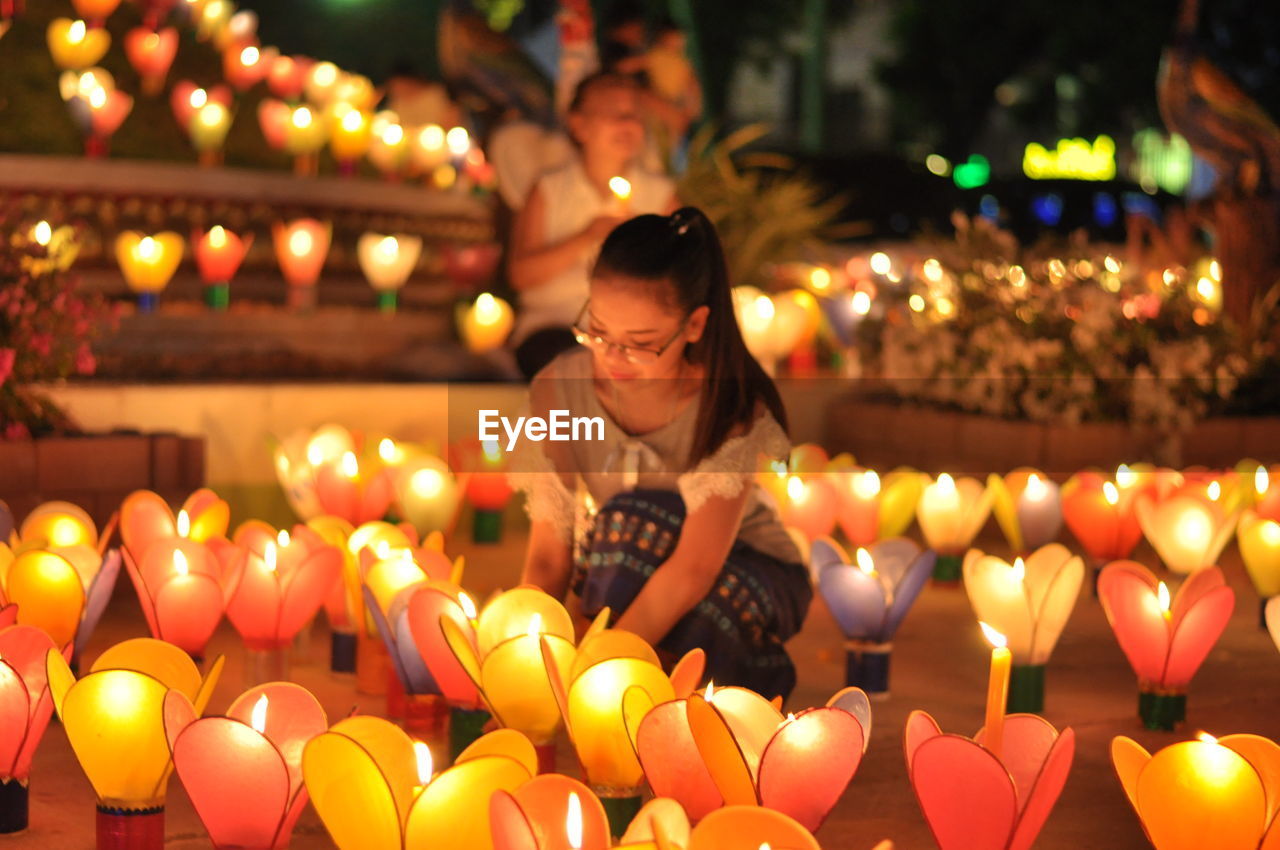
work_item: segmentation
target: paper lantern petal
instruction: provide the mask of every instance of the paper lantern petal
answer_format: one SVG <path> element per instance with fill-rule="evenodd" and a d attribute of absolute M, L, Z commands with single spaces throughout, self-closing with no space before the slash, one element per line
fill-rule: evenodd
<path fill-rule="evenodd" d="M 934 719 L 926 712 L 919 710 L 913 710 L 907 718 L 904 733 L 904 751 L 909 770 L 913 758 L 920 745 L 932 738 L 942 734 L 941 730 Z"/>
<path fill-rule="evenodd" d="M 644 780 L 641 766 L 630 743 L 623 707 L 623 696 L 630 687 L 640 687 L 657 703 L 674 700 L 670 681 L 660 666 L 641 659 L 622 657 L 601 661 L 583 672 L 569 687 L 568 700 L 570 736 L 587 775 L 593 785 L 622 789 L 638 788 Z"/>
<path fill-rule="evenodd" d="M 633 633 L 614 628 L 602 631 L 583 640 L 579 645 L 567 678 L 567 682 L 573 682 L 586 670 L 597 663 L 614 658 L 631 658 L 640 659 L 656 666 L 661 666 L 656 653 L 648 642 Z"/>
<path fill-rule="evenodd" d="M 649 844 L 657 846 L 658 850 L 677 850 L 688 846 L 691 829 L 687 813 L 676 800 L 656 796 L 642 807 L 625 832 L 618 847 Z"/>
<path fill-rule="evenodd" d="M 171 753 L 179 735 L 190 725 L 196 721 L 199 717 L 192 703 L 186 696 L 175 690 L 170 690 L 165 697 L 163 708 L 164 728 Z"/>
<path fill-rule="evenodd" d="M 882 640 L 886 606 L 885 591 L 878 579 L 853 566 L 844 565 L 825 569 L 818 577 L 818 589 L 845 636 L 852 639 Z"/>
<path fill-rule="evenodd" d="M 844 792 L 857 770 L 864 750 L 864 734 L 860 723 L 852 714 L 837 708 L 819 708 L 807 711 L 784 723 L 766 749 L 761 759 L 757 782 L 761 805 L 787 813 L 812 832 L 817 830 Z"/>
<path fill-rule="evenodd" d="M 416 588 L 409 598 L 406 615 L 409 629 L 418 653 L 425 663 L 433 679 L 445 697 L 453 704 L 475 706 L 479 699 L 475 683 L 451 649 L 439 625 L 440 617 L 448 617 L 462 634 L 467 645 L 474 645 L 474 630 L 459 604 L 445 593 L 428 585 Z"/>
<path fill-rule="evenodd" d="M 176 770 L 201 820 L 217 847 L 271 847 L 290 802 L 290 777 L 280 753 L 267 739 L 243 723 L 227 717 L 210 717 L 191 724 L 176 738 L 173 754 Z"/>
<path fill-rule="evenodd" d="M 1005 636 L 1014 657 L 1023 663 L 1034 663 L 1030 657 L 1035 625 L 1023 580 L 1018 578 L 1014 569 L 1004 560 L 971 550 L 963 565 L 964 586 L 978 621 L 985 622 Z"/>
<path fill-rule="evenodd" d="M 531 779 L 532 775 L 525 766 L 511 759 L 500 757 L 485 757 L 462 762 L 435 777 L 419 796 L 410 811 L 405 830 L 405 847 L 462 847 L 488 850 L 493 847 L 490 829 L 489 801 L 494 792 L 501 790 L 512 792 Z"/>
<path fill-rule="evenodd" d="M 1001 761 L 1013 781 L 1020 811 L 1026 803 L 1048 755 L 1058 736 L 1053 726 L 1040 716 L 1031 714 L 1006 715 Z M 985 727 L 974 736 L 975 742 L 985 745 Z"/>
<path fill-rule="evenodd" d="M 551 638 L 543 637 L 539 639 L 539 649 L 541 654 L 549 688 L 558 709 L 566 730 L 572 739 L 573 733 L 571 723 L 571 717 L 568 688 L 573 679 L 566 676 L 556 658 L 555 651 Z"/>
<path fill-rule="evenodd" d="M 636 732 L 636 748 L 647 779 L 656 797 L 672 797 L 683 806 L 690 819 L 696 822 L 724 804 L 723 798 L 698 749 L 691 730 L 683 701 L 673 701 L 655 706 L 643 717 Z"/>
<path fill-rule="evenodd" d="M 758 805 L 759 801 L 752 773 L 736 739 L 723 716 L 699 694 L 692 694 L 685 703 L 689 726 L 697 749 L 708 772 L 727 805 Z"/>
<path fill-rule="evenodd" d="M 539 589 L 527 586 L 520 586 L 495 596 L 481 611 L 477 623 L 477 644 L 480 656 L 485 657 L 499 644 L 512 638 L 527 634 L 531 620 L 538 614 L 541 623 L 540 630 L 543 634 L 557 635 L 573 643 L 575 635 L 571 617 L 559 601 Z"/>
<path fill-rule="evenodd" d="M 1280 650 L 1280 597 L 1275 597 L 1268 601 L 1265 608 L 1265 618 L 1268 631 L 1277 647 Z"/>
<path fill-rule="evenodd" d="M 121 506 L 120 519 L 120 533 L 125 546 L 139 563 L 144 558 L 151 543 L 158 539 L 177 537 L 175 518 L 167 503 L 156 493 L 142 489 L 127 496 Z"/>
<path fill-rule="evenodd" d="M 1137 810 L 1137 801 L 1136 797 L 1138 776 L 1151 758 L 1150 754 L 1137 742 L 1125 736 L 1118 736 L 1113 739 L 1111 747 L 1111 758 L 1121 784 L 1132 806 Z"/>
<path fill-rule="evenodd" d="M 927 479 L 923 474 L 907 468 L 900 468 L 888 473 L 883 482 L 879 510 L 879 535 L 880 539 L 900 537 L 906 531 L 915 517 L 915 510 Z"/>
<path fill-rule="evenodd" d="M 784 718 L 780 711 L 780 700 L 775 703 L 748 689 L 734 686 L 714 689 L 714 706 L 727 723 L 753 774 L 758 766 L 761 755 Z"/>
<path fill-rule="evenodd" d="M 699 647 L 694 647 L 678 660 L 671 672 L 670 679 L 676 699 L 685 699 L 699 686 L 705 671 L 706 661 L 706 651 Z"/>
<path fill-rule="evenodd" d="M 993 473 L 988 475 L 987 488 L 991 495 L 992 503 L 991 509 L 1003 534 L 1014 552 L 1022 552 L 1025 548 L 1013 495 L 1002 477 Z"/>
<path fill-rule="evenodd" d="M 1075 738 L 1073 729 L 1067 728 L 1058 736 L 1044 761 L 1043 766 L 1027 799 L 1021 803 L 1022 810 L 1009 850 L 1026 850 L 1030 849 L 1057 801 L 1068 777 L 1074 756 Z M 1006 738 L 1006 748 L 1010 744 Z"/>
<path fill-rule="evenodd" d="M 883 630 L 884 639 L 891 639 L 901 624 L 916 599 L 932 575 L 937 556 L 932 550 L 920 551 L 912 544 L 912 548 L 917 550 L 917 554 L 908 562 L 901 578 L 895 582 L 894 599 L 886 615 Z M 894 541 L 884 541 L 883 546 Z"/>
<path fill-rule="evenodd" d="M 202 654 L 223 616 L 223 590 L 214 579 L 202 574 L 192 574 L 185 577 L 176 577 L 159 587 L 154 599 L 157 633 L 153 636 L 173 644 L 194 655 Z"/>
<path fill-rule="evenodd" d="M 809 560 L 811 572 L 820 579 L 824 570 L 851 563 L 843 548 L 836 541 L 826 537 L 819 537 L 813 541 L 810 547 Z"/>
<path fill-rule="evenodd" d="M 250 689 L 236 698 L 227 711 L 227 716 L 251 727 L 253 712 L 262 696 L 267 696 L 264 735 L 280 752 L 290 770 L 289 795 L 291 799 L 302 784 L 301 756 L 307 742 L 328 729 L 328 718 L 323 708 L 307 688 L 290 682 L 276 682 Z"/>
<path fill-rule="evenodd" d="M 1197 740 L 1177 743 L 1157 752 L 1139 775 L 1136 789 L 1137 809 L 1152 843 L 1161 850 L 1200 850 L 1209 846 L 1219 850 L 1253 850 L 1258 847 L 1265 830 L 1266 797 L 1262 781 L 1247 760 L 1226 747 Z"/>
<path fill-rule="evenodd" d="M 541 656 L 541 642 L 545 641 L 549 646 L 563 678 L 572 660 L 574 648 L 570 641 L 557 636 L 544 634 L 540 641 L 534 641 L 523 635 L 496 646 L 484 659 L 481 669 L 485 698 L 501 717 L 504 724 L 524 732 L 536 743 L 549 741 L 561 725 L 561 715 L 548 679 L 530 676 L 529 672 L 545 662 Z"/>
<path fill-rule="evenodd" d="M 339 579 L 341 568 L 340 556 L 335 552 L 318 554 L 309 558 L 293 573 L 283 577 L 284 584 L 278 633 L 282 640 L 292 640 L 303 627 L 313 619 L 318 612 L 329 590 Z"/>
<path fill-rule="evenodd" d="M 610 829 L 606 813 L 597 796 L 579 781 L 559 774 L 546 774 L 532 778 L 509 795 L 523 811 L 536 814 L 542 835 L 536 850 L 572 850 L 563 829 L 568 813 L 568 800 L 571 793 L 577 793 L 581 805 L 582 833 L 580 848 L 604 848 L 610 845 Z M 495 799 L 507 793 L 501 791 L 494 794 Z M 495 847 L 504 848 L 497 840 L 495 834 Z"/>
<path fill-rule="evenodd" d="M 1162 680 L 1167 687 L 1182 688 L 1188 684 L 1221 635 L 1230 619 L 1234 606 L 1234 591 L 1225 585 L 1212 590 L 1198 601 L 1177 623 L 1170 646 L 1168 665 Z"/>
<path fill-rule="evenodd" d="M 0 660 L 0 731 L 0 776 L 6 777 L 20 775 L 15 770 L 19 755 L 24 746 L 29 729 L 30 699 L 27 689 L 17 671 L 7 662 Z"/>
<path fill-rule="evenodd" d="M 477 649 L 474 640 L 474 633 L 468 624 L 460 625 L 450 616 L 442 614 L 438 624 L 442 637 L 452 653 L 460 668 L 471 681 L 478 694 L 483 694 L 483 681 Z M 507 725 L 486 697 L 485 701 L 491 712 L 503 725 Z M 430 629 L 430 624 L 423 624 L 422 629 Z"/>
<path fill-rule="evenodd" d="M 770 809 L 745 806 L 727 806 L 710 814 L 699 823 L 690 835 L 689 850 L 756 850 L 763 844 L 789 850 L 820 850 L 817 840 L 798 823 L 784 814 Z"/>
<path fill-rule="evenodd" d="M 846 687 L 831 697 L 827 702 L 827 706 L 841 709 L 853 715 L 860 723 L 863 735 L 863 751 L 865 751 L 869 743 L 872 725 L 872 716 L 870 700 L 866 693 L 861 688 L 853 687 Z"/>
<path fill-rule="evenodd" d="M 339 850 L 402 850 L 401 817 L 391 790 L 369 751 L 344 734 L 326 733 L 316 737 L 306 745 L 303 758 L 303 771 L 307 790 L 312 803 Z"/>
<path fill-rule="evenodd" d="M 407 692 L 415 694 L 443 694 L 419 652 L 413 639 L 407 611 L 407 605 L 403 605 L 394 613 L 394 621 L 390 624 L 394 631 L 394 639 L 389 649 L 394 645 L 394 652 L 399 658 L 404 671 Z"/>
<path fill-rule="evenodd" d="M 1037 605 L 1036 626 L 1030 654 L 1034 664 L 1047 662 L 1061 635 L 1074 609 L 1084 577 L 1084 563 L 1078 556 L 1071 556 L 1069 552 L 1058 544 L 1049 544 L 1032 555 L 1048 550 L 1052 547 L 1064 556 L 1052 573 Z M 1031 569 L 1028 558 L 1028 576 Z M 1059 557 L 1055 552 L 1054 561 Z"/>
<path fill-rule="evenodd" d="M 1161 615 L 1156 601 L 1154 585 L 1148 577 L 1150 573 L 1139 565 L 1133 564 L 1146 575 L 1134 571 L 1127 565 L 1131 562 L 1116 562 L 1104 568 L 1099 577 L 1099 595 L 1118 642 L 1139 678 L 1155 682 L 1162 680 L 1169 651 L 1170 631 Z"/>
<path fill-rule="evenodd" d="M 9 566 L 5 589 L 8 600 L 18 606 L 17 622 L 43 629 L 59 648 L 73 641 L 79 626 L 85 599 L 83 585 L 78 573 L 65 558 L 46 550 L 28 550 L 18 555 Z"/>
<path fill-rule="evenodd" d="M 104 554 L 100 566 L 87 592 L 85 608 L 77 634 L 75 650 L 77 654 L 82 654 L 106 607 L 110 601 L 120 571 L 122 558 L 119 550 L 113 549 Z"/>
<path fill-rule="evenodd" d="M 187 653 L 172 644 L 150 638 L 133 638 L 114 645 L 100 654 L 91 667 L 91 672 L 118 669 L 132 670 L 149 675 L 168 687 L 177 689 L 194 702 L 202 686 L 200 672 Z"/>
<path fill-rule="evenodd" d="M 1231 749 L 1245 758 L 1258 773 L 1263 785 L 1267 804 L 1264 820 L 1268 823 L 1272 821 L 1280 807 L 1280 746 L 1271 740 L 1255 734 L 1233 734 L 1219 738 L 1218 743 Z"/>
<path fill-rule="evenodd" d="M 525 735 L 513 729 L 498 729 L 481 736 L 460 753 L 455 764 L 483 757 L 500 757 L 510 759 L 524 766 L 531 776 L 537 773 L 537 754 L 533 745 Z"/>
<path fill-rule="evenodd" d="M 1016 796 L 1010 776 L 1001 763 L 987 750 L 969 739 L 954 735 L 942 734 L 924 741 L 916 749 L 910 764 L 910 778 L 926 820 L 941 850 L 1005 850 L 1015 827 L 1017 816 Z"/>
<path fill-rule="evenodd" d="M 496 850 L 543 850 L 539 843 L 534 827 L 526 813 L 517 801 L 512 792 L 500 789 L 494 792 L 490 799 L 489 818 L 492 841 Z"/>

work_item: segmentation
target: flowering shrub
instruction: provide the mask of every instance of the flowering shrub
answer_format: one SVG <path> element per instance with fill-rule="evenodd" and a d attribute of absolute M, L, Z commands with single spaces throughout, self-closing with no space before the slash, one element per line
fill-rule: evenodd
<path fill-rule="evenodd" d="M 1205 276 L 1184 269 L 1136 270 L 1084 243 L 1040 249 L 1024 247 L 983 219 L 956 218 L 956 239 L 927 246 L 927 260 L 862 283 L 875 289 L 875 306 L 858 335 L 862 354 L 898 398 L 997 416 L 1072 425 L 1088 421 L 1120 420 L 1167 436 L 1184 430 L 1231 394 L 1249 364 L 1216 311 L 1221 299 L 1216 265 L 1205 260 Z"/>
<path fill-rule="evenodd" d="M 0 216 L 0 233 L 9 233 L 0 239 L 0 439 L 21 439 L 35 434 L 71 428 L 66 415 L 35 389 L 34 385 L 77 375 L 91 375 L 97 366 L 89 342 L 115 316 L 101 297 L 80 292 L 68 270 L 78 251 L 72 227 L 51 227 L 47 222 L 13 227 Z"/>

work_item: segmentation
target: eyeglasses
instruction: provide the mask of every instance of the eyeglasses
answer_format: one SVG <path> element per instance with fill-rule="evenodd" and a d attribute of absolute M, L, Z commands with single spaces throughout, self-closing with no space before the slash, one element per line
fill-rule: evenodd
<path fill-rule="evenodd" d="M 657 349 L 619 344 L 615 343 L 600 335 L 589 332 L 583 325 L 583 318 L 587 312 L 589 305 L 589 300 L 583 307 L 572 326 L 572 330 L 578 343 L 602 354 L 607 354 L 610 349 L 615 349 L 627 361 L 636 364 L 647 364 L 655 362 L 661 356 L 679 339 L 686 329 L 689 320 L 687 316 L 674 335 L 665 343 Z"/>

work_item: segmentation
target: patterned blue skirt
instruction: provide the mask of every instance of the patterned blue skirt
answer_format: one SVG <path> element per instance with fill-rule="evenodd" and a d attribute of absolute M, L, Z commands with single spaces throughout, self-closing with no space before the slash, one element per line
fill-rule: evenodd
<path fill-rule="evenodd" d="M 678 657 L 697 646 L 707 653 L 707 676 L 717 684 L 747 687 L 767 697 L 789 696 L 796 683 L 795 667 L 782 644 L 801 628 L 813 594 L 808 575 L 802 564 L 780 561 L 738 541 L 734 544 L 709 595 L 682 617 L 658 645 L 658 649 Z M 573 588 L 583 600 L 584 613 L 591 618 L 607 605 L 614 621 L 627 609 L 647 580 L 674 551 L 685 516 L 684 504 L 678 492 L 638 490 L 617 494 L 600 509 L 579 551 L 575 566 Z"/>

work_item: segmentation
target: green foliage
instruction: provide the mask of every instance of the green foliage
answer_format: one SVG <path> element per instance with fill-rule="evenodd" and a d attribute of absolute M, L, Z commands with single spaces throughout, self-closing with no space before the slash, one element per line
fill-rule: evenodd
<path fill-rule="evenodd" d="M 689 163 L 677 190 L 682 202 L 701 208 L 715 224 L 726 253 L 731 281 L 735 284 L 766 285 L 766 270 L 771 264 L 799 260 L 819 250 L 844 202 L 841 197 L 829 197 L 822 186 L 793 171 L 790 159 L 775 155 L 738 156 L 744 148 L 764 136 L 767 129 L 758 124 L 737 130 L 717 142 L 711 127 L 700 130 L 691 141 Z"/>

